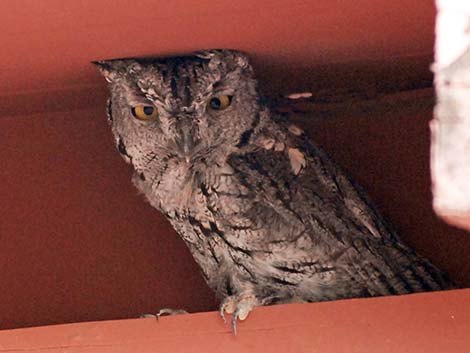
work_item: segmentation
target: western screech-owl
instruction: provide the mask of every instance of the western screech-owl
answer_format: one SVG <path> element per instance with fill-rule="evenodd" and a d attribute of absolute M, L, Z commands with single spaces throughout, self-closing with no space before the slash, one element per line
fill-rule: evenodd
<path fill-rule="evenodd" d="M 109 119 L 119 152 L 135 169 L 134 183 L 153 206 L 165 215 L 185 242 L 202 270 L 204 278 L 221 300 L 220 313 L 233 313 L 232 323 L 245 318 L 253 307 L 276 303 L 324 301 L 345 298 L 387 295 L 453 288 L 453 283 L 438 269 L 403 243 L 371 205 L 368 199 L 332 161 L 296 126 L 289 123 L 288 119 L 271 111 L 259 96 L 252 68 L 245 54 L 229 50 L 209 50 L 186 56 L 157 59 L 127 59 L 95 62 L 108 82 L 111 94 L 108 110 Z"/>

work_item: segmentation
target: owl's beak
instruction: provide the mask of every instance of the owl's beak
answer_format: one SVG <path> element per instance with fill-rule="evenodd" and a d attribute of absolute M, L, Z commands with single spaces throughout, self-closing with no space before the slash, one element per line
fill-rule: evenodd
<path fill-rule="evenodd" d="M 186 147 L 185 145 L 184 156 L 186 163 L 189 163 L 191 159 L 191 155 L 189 150 L 186 149 Z"/>
<path fill-rule="evenodd" d="M 194 152 L 196 146 L 198 141 L 195 138 L 192 130 L 190 124 L 181 124 L 180 127 L 180 132 L 179 137 L 177 143 L 179 151 L 181 155 L 185 160 L 188 164 L 190 162 Z"/>

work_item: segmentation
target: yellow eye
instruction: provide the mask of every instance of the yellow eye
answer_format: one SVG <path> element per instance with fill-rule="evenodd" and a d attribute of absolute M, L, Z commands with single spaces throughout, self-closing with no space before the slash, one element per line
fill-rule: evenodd
<path fill-rule="evenodd" d="M 213 110 L 223 110 L 229 107 L 232 101 L 232 96 L 224 95 L 219 95 L 221 96 L 212 97 L 209 102 L 209 107 Z"/>
<path fill-rule="evenodd" d="M 158 111 L 156 107 L 148 105 L 137 105 L 139 106 L 132 107 L 131 110 L 132 115 L 139 120 L 148 121 L 156 120 L 158 117 Z"/>

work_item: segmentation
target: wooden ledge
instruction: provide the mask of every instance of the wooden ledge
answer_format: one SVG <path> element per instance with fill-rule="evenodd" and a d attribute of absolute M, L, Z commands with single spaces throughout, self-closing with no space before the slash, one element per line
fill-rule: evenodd
<path fill-rule="evenodd" d="M 367 299 L 356 299 L 322 303 L 282 305 L 256 308 L 246 321 L 239 324 L 239 333 L 235 337 L 231 332 L 229 325 L 224 325 L 216 312 L 202 313 L 161 318 L 158 322 L 153 319 L 139 319 L 82 323 L 0 331 L 0 352 L 62 352 L 73 353 L 98 352 L 103 353 L 114 352 L 206 352 L 271 352 L 315 352 L 330 353 L 381 352 L 446 353 L 468 352 L 470 345 L 470 289 Z"/>

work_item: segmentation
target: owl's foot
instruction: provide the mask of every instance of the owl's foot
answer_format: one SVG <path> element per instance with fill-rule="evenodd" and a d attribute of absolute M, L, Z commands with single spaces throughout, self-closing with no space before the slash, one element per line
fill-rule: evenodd
<path fill-rule="evenodd" d="M 237 318 L 241 321 L 245 320 L 253 308 L 262 304 L 259 301 L 256 296 L 251 293 L 244 293 L 246 294 L 235 295 L 229 296 L 224 299 L 220 305 L 219 312 L 225 324 L 226 322 L 225 313 L 232 314 L 232 320 L 231 320 L 233 332 L 236 336 L 237 332 Z"/>
<path fill-rule="evenodd" d="M 188 314 L 188 312 L 182 309 L 174 309 L 168 308 L 164 308 L 160 310 L 159 311 L 159 312 L 155 314 L 145 314 L 141 315 L 141 318 L 156 318 L 157 322 L 161 316 L 171 316 L 175 315 Z"/>

